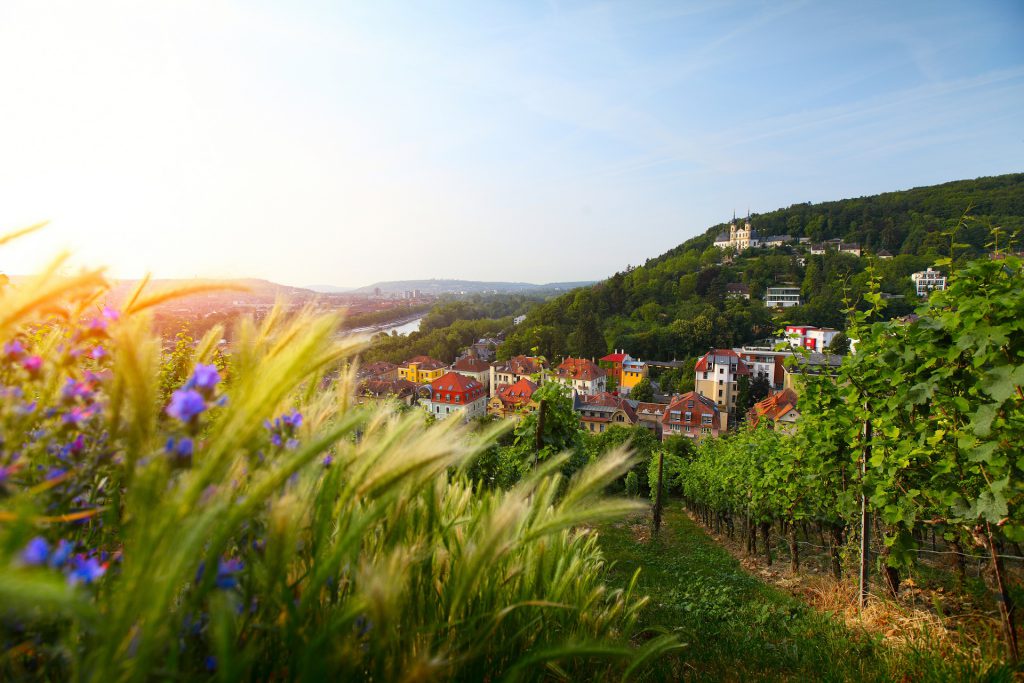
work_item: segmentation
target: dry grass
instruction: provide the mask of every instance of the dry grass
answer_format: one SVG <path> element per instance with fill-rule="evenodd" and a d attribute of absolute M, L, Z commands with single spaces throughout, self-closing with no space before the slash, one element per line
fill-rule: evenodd
<path fill-rule="evenodd" d="M 965 594 L 948 591 L 943 588 L 924 588 L 917 585 L 911 576 L 902 583 L 899 600 L 872 591 L 866 608 L 861 610 L 858 605 L 858 585 L 855 579 L 847 577 L 839 581 L 816 564 L 824 564 L 824 558 L 807 553 L 801 559 L 801 572 L 795 575 L 790 571 L 788 556 L 775 552 L 775 563 L 768 567 L 763 554 L 748 556 L 740 541 L 718 533 L 701 524 L 699 517 L 691 514 L 690 518 L 737 559 L 745 570 L 760 579 L 799 598 L 813 608 L 841 619 L 850 629 L 862 629 L 882 639 L 892 647 L 933 651 L 945 658 L 1001 658 L 1000 624 L 996 610 L 985 610 Z"/>

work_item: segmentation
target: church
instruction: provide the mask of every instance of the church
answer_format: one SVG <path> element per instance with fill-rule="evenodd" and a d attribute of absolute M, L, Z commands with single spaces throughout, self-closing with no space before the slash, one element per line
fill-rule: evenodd
<path fill-rule="evenodd" d="M 760 237 L 751 225 L 749 214 L 742 228 L 737 228 L 735 213 L 727 234 L 723 232 L 715 239 L 714 246 L 722 249 L 732 247 L 738 252 L 742 251 L 748 248 L 755 248 L 760 247 L 762 243 Z"/>

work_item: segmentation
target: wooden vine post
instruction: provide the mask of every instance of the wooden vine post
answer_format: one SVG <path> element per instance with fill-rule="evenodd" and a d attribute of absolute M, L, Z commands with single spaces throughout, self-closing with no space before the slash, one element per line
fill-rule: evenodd
<path fill-rule="evenodd" d="M 861 498 L 861 539 L 859 577 L 859 605 L 862 610 L 867 606 L 869 587 L 870 550 L 870 516 L 866 491 L 862 488 L 867 470 L 867 463 L 871 456 L 871 444 L 872 430 L 870 420 L 864 420 L 863 433 L 864 440 L 862 453 L 861 476 L 862 493 Z"/>
<path fill-rule="evenodd" d="M 542 398 L 539 402 L 537 426 L 535 438 L 534 465 L 536 464 L 543 446 L 543 435 L 546 407 L 546 400 Z"/>
<path fill-rule="evenodd" d="M 990 552 L 996 591 L 996 596 L 1007 646 L 1012 661 L 1016 663 L 1019 659 L 1018 644 L 1015 623 L 1015 604 L 1005 581 L 1005 572 L 1002 559 L 999 554 L 998 549 L 991 525 L 986 522 L 986 528 L 987 544 Z"/>
<path fill-rule="evenodd" d="M 660 451 L 659 456 L 658 475 L 654 509 L 653 514 L 653 528 L 655 533 L 659 532 L 661 524 L 662 509 L 663 483 L 664 451 Z"/>

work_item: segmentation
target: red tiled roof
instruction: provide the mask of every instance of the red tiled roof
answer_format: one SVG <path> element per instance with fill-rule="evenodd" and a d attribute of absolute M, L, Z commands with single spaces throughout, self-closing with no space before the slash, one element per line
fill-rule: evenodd
<path fill-rule="evenodd" d="M 393 395 L 400 398 L 414 392 L 418 386 L 414 383 L 406 380 L 366 380 L 359 385 L 359 393 L 362 395 L 368 395 L 379 397 Z"/>
<path fill-rule="evenodd" d="M 599 406 L 621 410 L 627 415 L 632 422 L 636 422 L 637 416 L 635 409 L 629 401 L 621 397 L 609 392 L 602 392 L 592 396 L 581 395 L 577 398 L 582 407 L 595 406 Z M 590 419 L 586 417 L 582 419 Z"/>
<path fill-rule="evenodd" d="M 479 373 L 489 371 L 490 365 L 476 357 L 467 356 L 458 359 L 452 367 L 452 370 L 457 371 Z"/>
<path fill-rule="evenodd" d="M 558 367 L 555 374 L 560 378 L 565 379 L 592 381 L 600 377 L 606 377 L 607 373 L 592 361 L 584 358 L 575 358 L 569 357 L 562 362 Z"/>
<path fill-rule="evenodd" d="M 430 383 L 433 391 L 438 392 L 443 391 L 448 392 L 452 391 L 459 392 L 463 392 L 480 388 L 482 385 L 476 380 L 454 372 L 449 372 Z"/>
<path fill-rule="evenodd" d="M 605 356 L 600 359 L 602 361 L 618 362 L 622 362 L 627 355 L 624 353 L 613 353 Z"/>
<path fill-rule="evenodd" d="M 530 401 L 533 393 L 537 388 L 536 384 L 524 378 L 511 385 L 504 385 L 496 395 L 505 406 L 512 406 L 524 405 Z"/>
<path fill-rule="evenodd" d="M 540 359 L 522 355 L 511 357 L 506 361 L 500 361 L 492 364 L 496 371 L 501 372 L 509 372 L 518 375 L 528 375 L 538 373 L 544 369 L 545 365 Z"/>
<path fill-rule="evenodd" d="M 662 420 L 665 424 L 671 422 L 671 412 L 676 411 L 683 413 L 690 411 L 693 415 L 698 416 L 704 414 L 711 414 L 717 417 L 719 414 L 718 406 L 712 400 L 693 391 L 681 395 L 675 396 L 665 410 Z M 716 419 L 711 423 L 715 429 L 719 428 L 719 421 Z M 691 419 L 691 424 L 695 424 L 700 423 L 700 419 Z M 694 404 L 692 408 L 687 407 L 688 401 L 693 401 Z M 680 422 L 683 420 L 676 420 Z"/>

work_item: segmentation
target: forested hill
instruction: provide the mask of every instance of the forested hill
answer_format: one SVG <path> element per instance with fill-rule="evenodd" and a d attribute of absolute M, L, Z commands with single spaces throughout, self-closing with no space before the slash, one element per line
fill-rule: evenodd
<path fill-rule="evenodd" d="M 624 348 L 636 357 L 665 359 L 693 357 L 713 346 L 733 346 L 770 335 L 781 321 L 844 327 L 843 295 L 858 299 L 867 281 L 866 266 L 874 262 L 884 292 L 894 295 L 888 310 L 895 316 L 910 312 L 916 304 L 909 275 L 950 254 L 951 232 L 970 208 L 967 222 L 955 232 L 957 260 L 984 255 L 996 226 L 1006 235 L 1019 231 L 1024 237 L 1024 173 L 966 180 L 866 197 L 811 204 L 800 204 L 751 217 L 752 227 L 762 236 L 788 234 L 794 238 L 807 237 L 816 242 L 836 238 L 862 245 L 864 257 L 832 252 L 816 257 L 792 247 L 749 250 L 729 261 L 712 244 L 716 235 L 729 227 L 722 223 L 636 268 L 619 273 L 591 287 L 574 290 L 535 308 L 507 339 L 499 354 L 539 353 L 553 359 L 567 355 L 600 356 L 615 348 Z M 766 287 L 775 283 L 800 285 L 805 304 L 775 316 L 760 301 Z M 743 283 L 750 287 L 750 301 L 725 297 L 727 284 Z M 869 256 L 883 249 L 895 256 L 881 261 Z"/>

